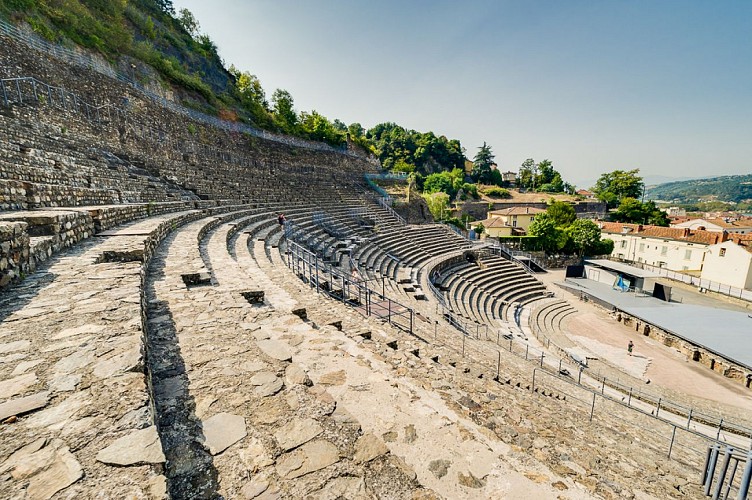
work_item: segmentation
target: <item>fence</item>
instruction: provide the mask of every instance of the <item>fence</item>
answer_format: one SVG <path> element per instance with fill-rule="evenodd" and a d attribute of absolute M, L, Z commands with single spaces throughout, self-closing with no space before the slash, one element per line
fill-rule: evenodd
<path fill-rule="evenodd" d="M 752 450 L 745 455 L 730 447 L 721 448 L 718 444 L 708 447 L 704 468 L 702 472 L 702 484 L 705 496 L 710 496 L 714 499 L 728 499 L 735 491 L 737 500 L 747 500 L 750 489 L 750 484 L 752 477 Z M 744 467 L 741 476 L 736 475 L 740 464 Z M 722 458 L 721 464 L 717 461 Z M 715 479 L 715 488 L 712 487 Z"/>
<path fill-rule="evenodd" d="M 694 408 L 675 402 L 656 394 L 651 393 L 633 385 L 623 383 L 617 378 L 609 378 L 599 373 L 588 372 L 586 382 L 603 393 L 610 389 L 612 395 L 623 399 L 626 406 L 631 407 L 637 407 L 654 412 L 655 416 L 659 416 L 663 414 L 672 415 L 671 419 L 677 421 L 681 420 L 683 425 L 688 429 L 693 425 L 698 426 L 705 430 L 707 434 L 715 434 L 715 439 L 720 440 L 723 436 L 730 435 L 746 438 L 752 438 L 752 428 L 729 420 L 722 417 L 710 415 Z M 538 322 L 541 313 L 545 306 L 531 315 L 530 330 L 549 351 L 552 347 L 566 358 L 570 357 L 565 348 L 552 341 Z M 563 366 L 571 365 L 578 369 L 579 362 L 572 363 L 567 359 Z M 582 383 L 581 372 L 577 383 Z M 562 362 L 558 365 L 561 370 Z"/>
<path fill-rule="evenodd" d="M 413 309 L 393 300 L 385 295 L 369 288 L 367 282 L 348 275 L 338 270 L 296 242 L 288 240 L 287 244 L 286 261 L 287 265 L 293 272 L 318 293 L 323 293 L 340 301 L 345 304 L 355 308 L 365 315 L 382 319 L 392 325 L 414 335 L 414 313 Z"/>
<path fill-rule="evenodd" d="M 674 271 L 664 268 L 644 263 L 636 262 L 611 256 L 608 256 L 609 260 L 628 263 L 630 265 L 637 268 L 649 270 L 667 278 L 695 286 L 702 289 L 752 302 L 752 291 L 731 286 Z"/>
<path fill-rule="evenodd" d="M 364 156 L 347 150 L 347 146 L 337 148 L 330 145 L 265 131 L 242 123 L 225 121 L 218 118 L 180 105 L 145 88 L 128 76 L 118 71 L 105 61 L 83 52 L 74 50 L 54 44 L 42 39 L 31 32 L 19 28 L 0 19 L 0 34 L 23 43 L 35 50 L 46 53 L 54 58 L 69 64 L 89 69 L 132 86 L 142 95 L 155 103 L 172 111 L 188 117 L 198 122 L 230 132 L 244 133 L 267 140 L 301 148 L 338 153 L 359 158 Z"/>

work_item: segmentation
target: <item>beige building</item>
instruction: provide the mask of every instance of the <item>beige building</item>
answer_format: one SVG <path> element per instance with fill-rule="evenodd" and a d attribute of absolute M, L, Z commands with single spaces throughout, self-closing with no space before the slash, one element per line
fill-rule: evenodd
<path fill-rule="evenodd" d="M 532 207 L 512 207 L 499 210 L 489 211 L 486 219 L 471 223 L 471 227 L 474 228 L 481 224 L 484 226 L 484 234 L 488 237 L 494 237 L 518 235 L 525 235 L 529 226 L 537 214 L 545 212 L 545 210 Z"/>
<path fill-rule="evenodd" d="M 677 271 L 686 271 L 699 273 L 703 268 L 703 264 L 708 246 L 714 244 L 721 243 L 725 238 L 724 234 L 701 230 L 694 231 L 686 228 L 675 228 L 621 223 L 601 222 L 601 237 L 614 240 L 614 249 L 611 255 L 626 261 L 641 263 Z"/>
<path fill-rule="evenodd" d="M 700 278 L 744 289 L 752 289 L 752 235 L 745 237 L 733 237 L 729 240 L 708 247 L 702 272 Z"/>

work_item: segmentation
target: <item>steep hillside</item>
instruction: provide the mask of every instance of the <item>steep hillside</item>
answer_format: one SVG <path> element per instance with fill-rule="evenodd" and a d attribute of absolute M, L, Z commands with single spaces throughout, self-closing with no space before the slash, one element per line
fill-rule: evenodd
<path fill-rule="evenodd" d="M 717 201 L 737 203 L 752 200 L 752 174 L 727 176 L 703 179 L 696 179 L 662 184 L 647 188 L 646 197 L 650 199 L 669 201 L 676 203 L 695 203 L 699 201 Z"/>
<path fill-rule="evenodd" d="M 292 94 L 283 89 L 276 89 L 269 98 L 257 76 L 232 66 L 226 67 L 209 35 L 202 32 L 198 21 L 186 8 L 176 12 L 171 0 L 1 0 L 0 5 L 0 18 L 28 28 L 47 41 L 73 47 L 80 47 L 99 54 L 115 66 L 121 75 L 184 105 L 229 121 L 239 121 L 261 129 L 326 143 L 344 150 L 349 136 L 352 145 L 378 157 L 386 168 L 412 167 L 427 172 L 449 170 L 464 163 L 463 148 L 459 142 L 431 132 L 423 133 L 405 129 L 393 123 L 381 124 L 367 130 L 358 123 L 347 125 L 337 119 L 331 120 L 316 111 L 296 111 Z"/>

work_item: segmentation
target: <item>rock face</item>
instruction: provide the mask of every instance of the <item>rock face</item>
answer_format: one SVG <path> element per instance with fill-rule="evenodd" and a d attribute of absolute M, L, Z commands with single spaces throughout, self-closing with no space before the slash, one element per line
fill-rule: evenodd
<path fill-rule="evenodd" d="M 109 446 L 98 453 L 96 459 L 101 462 L 113 465 L 125 466 L 132 465 L 164 463 L 165 459 L 157 431 L 156 426 L 151 426 L 144 429 L 138 430 L 116 440 Z"/>

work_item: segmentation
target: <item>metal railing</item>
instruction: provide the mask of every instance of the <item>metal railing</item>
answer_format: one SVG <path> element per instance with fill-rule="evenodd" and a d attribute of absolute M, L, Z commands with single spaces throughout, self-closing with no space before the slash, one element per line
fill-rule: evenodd
<path fill-rule="evenodd" d="M 737 500 L 748 500 L 752 475 L 752 450 L 746 453 L 740 452 L 729 446 L 723 448 L 717 443 L 708 448 L 702 475 L 702 483 L 704 495 L 715 499 L 729 499 L 734 492 Z M 740 477 L 736 473 L 740 464 L 743 468 Z M 715 480 L 715 488 L 712 487 Z"/>
<path fill-rule="evenodd" d="M 335 268 L 313 253 L 294 241 L 287 241 L 286 262 L 288 267 L 300 278 L 312 288 L 358 310 L 365 315 L 382 319 L 391 325 L 414 335 L 414 310 L 369 287 L 368 282 L 354 277 Z"/>
<path fill-rule="evenodd" d="M 728 434 L 745 438 L 752 438 L 752 427 L 746 426 L 723 417 L 709 415 L 695 408 L 681 404 L 659 395 L 644 390 L 632 384 L 624 383 L 618 378 L 609 378 L 599 372 L 588 371 L 587 376 L 603 392 L 608 388 L 623 397 L 623 403 L 630 407 L 637 405 L 652 408 L 656 417 L 664 413 L 669 413 L 681 419 L 684 425 L 688 430 L 694 424 L 703 426 L 708 433 L 715 433 L 715 440 L 721 440 Z M 533 334 L 541 343 L 544 347 L 550 350 L 552 346 L 557 351 L 563 354 L 566 360 L 561 366 L 573 365 L 577 369 L 578 363 L 570 360 L 566 348 L 559 345 L 548 337 L 536 320 L 545 307 L 530 315 L 529 327 Z M 583 382 L 578 376 L 578 384 Z"/>
<path fill-rule="evenodd" d="M 163 107 L 197 121 L 226 131 L 244 133 L 267 140 L 307 149 L 332 152 L 361 158 L 364 156 L 348 150 L 346 145 L 340 148 L 335 147 L 327 144 L 269 132 L 246 124 L 222 120 L 218 118 L 183 106 L 149 90 L 127 75 L 119 72 L 103 59 L 97 58 L 82 51 L 78 51 L 43 40 L 32 32 L 21 29 L 0 19 L 0 35 L 5 36 L 23 43 L 35 50 L 46 53 L 54 58 L 70 64 L 90 69 L 111 78 L 116 79 L 133 87 L 143 96 Z"/>

